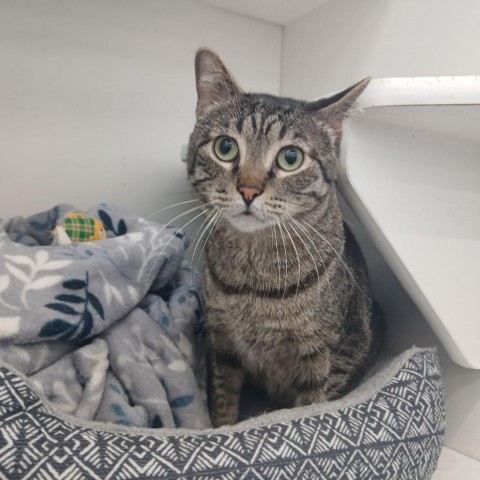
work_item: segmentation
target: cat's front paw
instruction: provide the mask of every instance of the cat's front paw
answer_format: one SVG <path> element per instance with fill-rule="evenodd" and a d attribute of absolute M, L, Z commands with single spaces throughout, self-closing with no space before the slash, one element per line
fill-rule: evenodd
<path fill-rule="evenodd" d="M 316 403 L 321 403 L 327 401 L 327 396 L 323 390 L 312 390 L 305 392 L 299 392 L 295 399 L 294 406 L 297 407 L 309 405 Z"/>
<path fill-rule="evenodd" d="M 216 427 L 235 424 L 238 420 L 240 396 L 245 376 L 244 372 L 238 365 L 236 360 L 228 354 L 216 351 L 212 349 L 210 356 L 209 387 L 209 409 L 212 425 Z"/>
<path fill-rule="evenodd" d="M 210 412 L 211 419 L 212 425 L 215 428 L 228 425 L 233 425 L 237 422 L 238 416 L 238 409 L 226 406 L 220 410 Z"/>

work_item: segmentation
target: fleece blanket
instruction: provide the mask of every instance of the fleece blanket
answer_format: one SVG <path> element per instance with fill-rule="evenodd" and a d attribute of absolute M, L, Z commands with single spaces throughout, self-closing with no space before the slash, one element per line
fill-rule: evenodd
<path fill-rule="evenodd" d="M 27 218 L 17 217 L 0 222 L 0 360 L 25 374 L 38 393 L 58 411 L 84 419 L 140 427 L 174 427 L 205 428 L 210 425 L 205 398 L 205 342 L 201 302 L 189 264 L 183 258 L 188 243 L 184 232 L 172 226 L 163 226 L 107 205 L 101 205 L 87 212 L 89 216 L 99 218 L 106 228 L 108 239 L 60 246 L 52 245 L 52 230 L 61 218 L 77 210 L 67 205 L 60 205 L 50 210 Z"/>

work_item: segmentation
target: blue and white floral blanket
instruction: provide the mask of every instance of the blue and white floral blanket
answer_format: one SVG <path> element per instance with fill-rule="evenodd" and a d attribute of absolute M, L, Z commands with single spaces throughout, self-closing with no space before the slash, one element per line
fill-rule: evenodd
<path fill-rule="evenodd" d="M 164 226 L 104 205 L 87 212 L 90 216 L 100 218 L 109 233 L 106 240 L 53 247 L 51 231 L 60 219 L 76 210 L 67 205 L 60 205 L 48 211 L 26 218 L 18 217 L 0 222 L 0 360 L 25 374 L 32 386 L 59 411 L 84 419 L 135 426 L 204 428 L 210 425 L 205 399 L 205 353 L 201 302 L 188 263 L 183 259 L 187 241 L 183 232 L 171 226 Z"/>

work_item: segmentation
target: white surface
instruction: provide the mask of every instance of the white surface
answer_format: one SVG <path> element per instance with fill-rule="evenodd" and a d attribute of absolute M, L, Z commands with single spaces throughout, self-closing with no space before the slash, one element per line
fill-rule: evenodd
<path fill-rule="evenodd" d="M 364 108 L 397 105 L 463 105 L 480 104 L 480 75 L 460 76 L 454 76 L 385 78 L 372 79 L 358 102 L 359 107 Z"/>
<path fill-rule="evenodd" d="M 478 461 L 448 448 L 444 448 L 441 454 L 437 470 L 433 475 L 432 480 L 478 480 L 480 477 L 480 461 Z"/>
<path fill-rule="evenodd" d="M 480 140 L 480 110 L 478 106 L 464 105 L 426 105 L 421 108 L 405 106 L 400 108 L 377 108 L 369 110 L 365 112 L 365 118 L 389 124 L 409 126 L 409 127 L 477 142 Z M 458 121 L 461 117 L 462 121 Z"/>
<path fill-rule="evenodd" d="M 476 370 L 467 369 L 460 367 L 452 362 L 444 355 L 442 359 L 443 376 L 446 388 L 447 414 L 447 425 L 445 443 L 450 447 L 480 461 L 480 372 Z"/>
<path fill-rule="evenodd" d="M 164 206 L 189 197 L 185 165 L 180 160 L 181 145 L 186 142 L 193 126 L 196 101 L 193 60 L 196 49 L 205 45 L 217 50 L 245 89 L 278 93 L 281 51 L 281 27 L 196 2 L 171 0 L 87 0 L 68 2 L 57 0 L 27 0 L 19 2 L 0 0 L 0 217 L 37 212 L 60 202 L 68 202 L 84 209 L 100 201 L 114 202 L 139 213 L 147 215 Z"/>
<path fill-rule="evenodd" d="M 342 185 L 354 209 L 368 226 L 378 246 L 455 361 L 461 365 L 472 368 L 480 368 L 480 351 L 478 344 L 480 325 L 478 314 L 480 307 L 480 285 L 477 268 L 480 263 L 480 143 L 440 135 L 409 127 L 403 127 L 368 121 L 368 113 L 351 124 L 345 139 Z M 422 107 L 410 107 L 411 117 L 415 117 L 414 110 Z M 480 105 L 476 113 L 480 123 Z"/>
<path fill-rule="evenodd" d="M 242 14 L 258 18 L 281 25 L 286 25 L 298 19 L 311 12 L 320 6 L 331 0 L 260 0 L 196 0 L 202 3 L 209 4 Z"/>
<path fill-rule="evenodd" d="M 468 75 L 480 74 L 480 58 L 477 47 L 480 43 L 480 2 L 476 0 L 335 0 L 326 4 L 285 28 L 282 61 L 282 94 L 307 99 L 311 99 L 352 84 L 362 78 L 369 76 L 378 78 L 387 77 Z"/>

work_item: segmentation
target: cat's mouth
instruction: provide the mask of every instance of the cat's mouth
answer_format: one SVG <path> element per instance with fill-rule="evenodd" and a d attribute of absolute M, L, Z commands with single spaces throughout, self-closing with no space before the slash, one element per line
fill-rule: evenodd
<path fill-rule="evenodd" d="M 261 220 L 255 213 L 248 209 L 245 210 L 235 215 L 232 216 L 235 218 L 240 218 L 248 220 L 252 220 L 261 221 Z"/>
<path fill-rule="evenodd" d="M 260 220 L 260 215 L 259 217 L 258 212 L 255 211 L 256 209 L 249 205 L 243 205 L 239 206 L 236 206 L 230 210 L 230 213 L 232 217 L 237 218 L 248 217 L 255 218 L 259 220 Z"/>
<path fill-rule="evenodd" d="M 257 212 L 253 208 L 247 207 L 234 213 L 233 212 L 227 217 L 232 225 L 241 231 L 248 232 L 252 232 L 263 229 L 269 226 L 270 222 L 264 217 L 261 212 Z"/>
<path fill-rule="evenodd" d="M 245 208 L 235 216 L 239 217 L 246 218 L 253 220 L 256 220 L 260 222 L 262 221 L 262 215 L 253 208 L 249 206 L 245 206 Z"/>

